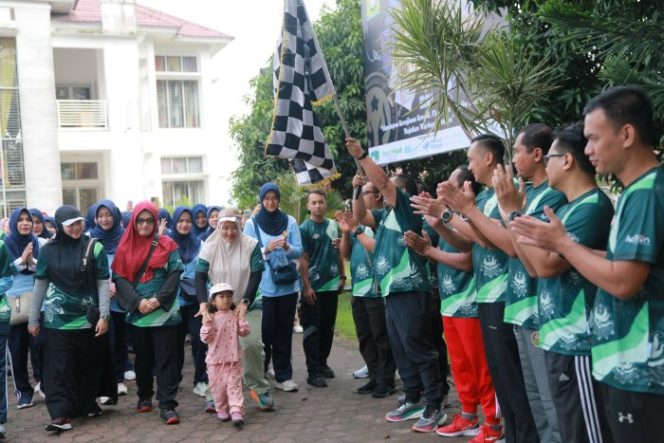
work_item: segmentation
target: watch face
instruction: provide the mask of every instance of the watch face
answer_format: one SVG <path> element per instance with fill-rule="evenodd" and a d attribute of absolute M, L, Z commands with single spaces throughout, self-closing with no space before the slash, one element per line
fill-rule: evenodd
<path fill-rule="evenodd" d="M 451 220 L 453 216 L 453 212 L 449 210 L 445 210 L 447 211 L 444 211 L 441 217 L 441 219 L 443 223 L 447 223 Z"/>

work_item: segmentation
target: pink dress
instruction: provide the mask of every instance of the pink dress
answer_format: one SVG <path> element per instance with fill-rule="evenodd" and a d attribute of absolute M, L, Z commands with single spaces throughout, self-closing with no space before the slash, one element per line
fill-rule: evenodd
<path fill-rule="evenodd" d="M 208 345 L 206 360 L 210 391 L 214 398 L 216 411 L 238 412 L 244 415 L 242 387 L 242 352 L 238 336 L 247 336 L 250 332 L 250 327 L 246 319 L 241 319 L 237 311 L 215 311 L 212 323 L 204 323 L 200 331 L 200 339 Z"/>

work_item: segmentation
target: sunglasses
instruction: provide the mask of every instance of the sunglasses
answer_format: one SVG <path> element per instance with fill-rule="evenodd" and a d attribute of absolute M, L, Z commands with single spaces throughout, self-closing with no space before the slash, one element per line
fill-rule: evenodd
<path fill-rule="evenodd" d="M 544 166 L 547 166 L 549 161 L 552 158 L 559 157 L 563 157 L 566 155 L 564 154 L 548 154 L 544 156 L 543 155 L 543 160 Z"/>
<path fill-rule="evenodd" d="M 136 221 L 136 225 L 153 225 L 154 223 L 154 219 L 150 217 L 151 218 L 137 218 Z"/>

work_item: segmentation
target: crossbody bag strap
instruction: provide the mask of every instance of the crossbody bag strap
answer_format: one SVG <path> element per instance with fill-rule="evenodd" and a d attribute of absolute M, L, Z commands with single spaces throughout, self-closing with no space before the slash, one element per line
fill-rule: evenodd
<path fill-rule="evenodd" d="M 135 288 L 140 281 L 147 268 L 149 262 L 158 244 L 159 238 L 159 234 L 155 234 L 153 238 L 149 252 L 134 280 L 132 283 Z"/>
<path fill-rule="evenodd" d="M 262 248 L 266 247 L 265 246 L 262 241 L 262 240 L 259 227 L 255 221 L 255 219 L 252 219 L 252 222 L 254 226 L 254 230 L 256 234 L 257 238 L 258 241 Z"/>
<path fill-rule="evenodd" d="M 82 258 L 82 268 L 84 271 L 87 269 L 87 265 L 89 262 L 91 258 L 91 252 L 94 251 L 94 247 L 98 239 L 92 238 L 91 237 L 86 247 L 84 254 Z"/>

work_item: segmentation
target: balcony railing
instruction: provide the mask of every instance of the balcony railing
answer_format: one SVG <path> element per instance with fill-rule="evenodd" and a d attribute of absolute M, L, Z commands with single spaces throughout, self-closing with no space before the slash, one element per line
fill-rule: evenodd
<path fill-rule="evenodd" d="M 59 128 L 107 128 L 107 108 L 105 100 L 57 100 Z"/>

